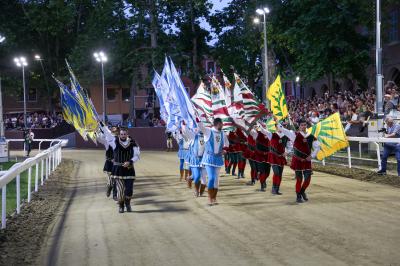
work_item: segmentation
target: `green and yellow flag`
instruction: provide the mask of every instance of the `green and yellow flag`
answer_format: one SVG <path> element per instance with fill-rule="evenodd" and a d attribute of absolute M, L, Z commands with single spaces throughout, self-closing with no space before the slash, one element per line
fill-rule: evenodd
<path fill-rule="evenodd" d="M 273 84 L 269 87 L 267 94 L 267 98 L 269 99 L 272 112 L 274 115 L 278 120 L 282 120 L 288 116 L 288 111 L 287 104 L 284 93 L 282 87 L 280 75 L 279 74 Z"/>
<path fill-rule="evenodd" d="M 344 148 L 348 147 L 349 144 L 342 124 L 340 118 L 339 113 L 335 113 L 316 124 L 312 127 L 308 129 L 308 132 L 316 137 L 320 143 L 321 148 L 317 155 L 317 159 L 321 160 Z"/>

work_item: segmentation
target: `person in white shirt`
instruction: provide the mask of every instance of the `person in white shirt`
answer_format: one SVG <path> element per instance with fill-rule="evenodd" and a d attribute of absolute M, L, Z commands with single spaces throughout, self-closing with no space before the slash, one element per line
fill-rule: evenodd
<path fill-rule="evenodd" d="M 125 128 L 120 129 L 118 138 L 114 137 L 105 125 L 102 128 L 109 146 L 113 149 L 113 162 L 112 175 L 115 181 L 117 189 L 117 197 L 119 204 L 119 212 L 124 213 L 124 207 L 126 207 L 127 212 L 131 212 L 131 201 L 133 194 L 133 186 L 135 178 L 135 172 L 134 165 L 140 158 L 140 149 L 135 140 L 128 136 L 128 132 Z"/>
<path fill-rule="evenodd" d="M 223 156 L 226 152 L 226 149 L 229 145 L 228 139 L 222 130 L 223 124 L 221 118 L 215 118 L 213 124 L 213 128 L 207 128 L 199 121 L 197 121 L 200 129 L 204 135 L 205 146 L 205 150 L 203 155 L 201 164 L 205 167 L 207 173 L 208 179 L 208 185 L 209 204 L 210 206 L 218 204 L 216 199 L 218 191 L 219 183 L 219 175 L 220 169 L 224 164 Z"/>

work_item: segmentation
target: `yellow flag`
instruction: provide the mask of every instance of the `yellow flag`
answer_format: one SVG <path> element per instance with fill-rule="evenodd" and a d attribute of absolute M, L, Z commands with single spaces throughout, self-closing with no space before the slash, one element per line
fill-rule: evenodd
<path fill-rule="evenodd" d="M 339 113 L 335 113 L 316 124 L 312 127 L 308 129 L 308 132 L 313 135 L 318 139 L 321 148 L 317 155 L 317 159 L 321 160 L 344 148 L 348 147 L 349 144 L 342 124 L 340 118 Z"/>
<path fill-rule="evenodd" d="M 269 87 L 267 94 L 267 98 L 269 99 L 272 112 L 278 120 L 282 120 L 288 116 L 288 112 L 287 105 L 284 93 L 282 87 L 280 75 L 279 74 L 273 84 Z"/>

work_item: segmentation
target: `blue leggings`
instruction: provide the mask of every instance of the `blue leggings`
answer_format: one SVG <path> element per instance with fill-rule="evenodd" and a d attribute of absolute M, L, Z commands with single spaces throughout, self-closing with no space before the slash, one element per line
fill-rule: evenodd
<path fill-rule="evenodd" d="M 184 159 L 180 159 L 180 164 L 179 168 L 180 170 L 184 170 Z"/>
<path fill-rule="evenodd" d="M 192 178 L 195 184 L 200 183 L 201 179 L 202 172 L 202 168 L 200 167 L 191 167 L 192 173 Z"/>
<path fill-rule="evenodd" d="M 211 189 L 218 189 L 219 183 L 219 175 L 220 167 L 216 167 L 207 165 L 205 167 L 207 173 L 208 179 L 208 188 Z"/>

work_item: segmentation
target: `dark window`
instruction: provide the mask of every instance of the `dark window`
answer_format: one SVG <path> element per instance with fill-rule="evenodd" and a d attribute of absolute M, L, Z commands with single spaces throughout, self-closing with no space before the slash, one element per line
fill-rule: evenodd
<path fill-rule="evenodd" d="M 117 96 L 117 90 L 114 88 L 107 88 L 107 100 L 110 101 L 115 101 Z"/>
<path fill-rule="evenodd" d="M 390 18 L 389 25 L 389 41 L 391 42 L 398 41 L 399 39 L 399 10 L 394 10 L 389 13 Z"/>
<path fill-rule="evenodd" d="M 128 102 L 129 100 L 130 102 L 130 88 L 122 88 L 122 101 Z"/>
<path fill-rule="evenodd" d="M 28 98 L 28 101 L 31 101 L 36 102 L 37 100 L 37 92 L 36 88 L 29 88 L 28 95 L 27 94 Z"/>

